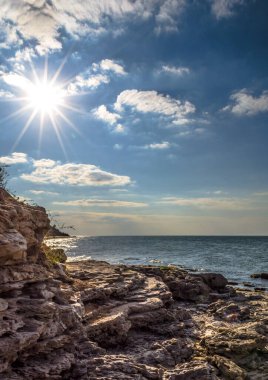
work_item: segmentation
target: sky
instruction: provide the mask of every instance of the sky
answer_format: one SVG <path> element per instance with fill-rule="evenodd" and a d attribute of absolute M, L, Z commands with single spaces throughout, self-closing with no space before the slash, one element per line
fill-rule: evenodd
<path fill-rule="evenodd" d="M 26 202 L 45 206 L 53 220 L 76 228 L 75 234 L 90 235 L 268 235 L 268 151 L 267 147 L 268 123 L 268 2 L 261 0 L 11 0 L 0 0 L 0 164 L 8 165 L 9 180 L 8 188 Z"/>

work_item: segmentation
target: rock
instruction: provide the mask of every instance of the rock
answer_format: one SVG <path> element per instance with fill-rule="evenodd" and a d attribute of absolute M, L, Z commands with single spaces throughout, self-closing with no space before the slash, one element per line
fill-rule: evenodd
<path fill-rule="evenodd" d="M 253 278 L 257 278 L 264 279 L 268 280 L 268 273 L 264 272 L 260 273 L 256 273 L 251 275 L 250 277 Z"/>
<path fill-rule="evenodd" d="M 157 343 L 154 343 L 150 348 L 150 350 L 144 352 L 139 360 L 142 362 L 149 365 L 161 365 L 167 367 L 173 367 L 177 364 L 182 362 L 190 358 L 193 353 L 193 348 L 190 342 L 185 339 L 177 338 L 172 339 Z"/>
<path fill-rule="evenodd" d="M 19 202 L 10 196 L 4 189 L 0 189 L 0 196 L 2 200 L 0 204 L 0 265 L 9 265 L 28 261 L 35 262 L 37 261 L 40 251 L 40 246 L 45 234 L 49 227 L 49 221 L 44 208 L 36 206 L 37 207 L 30 206 Z"/>
<path fill-rule="evenodd" d="M 173 371 L 168 371 L 164 376 L 163 380 L 214 380 L 218 379 L 215 368 L 211 365 L 205 361 L 194 360 L 190 363 L 186 363 L 181 365 L 177 365 Z"/>
<path fill-rule="evenodd" d="M 0 312 L 1 312 L 5 311 L 8 307 L 8 302 L 5 300 L 0 298 Z"/>
<path fill-rule="evenodd" d="M 121 343 L 125 342 L 128 332 L 131 326 L 131 322 L 128 320 L 123 312 L 116 312 L 104 317 L 100 317 L 95 320 L 91 321 L 86 330 L 88 337 L 92 339 L 100 344 L 104 347 L 114 346 Z"/>
<path fill-rule="evenodd" d="M 212 305 L 210 306 L 210 310 L 214 310 L 215 314 L 219 317 L 228 321 L 237 321 L 244 320 L 248 318 L 250 314 L 250 310 L 247 306 L 239 305 L 233 302 L 227 302 L 219 301 Z"/>
<path fill-rule="evenodd" d="M 6 234 L 0 234 L 0 265 L 8 265 L 16 263 L 21 263 L 26 262 L 26 256 L 27 244 L 26 240 L 16 229 L 10 229 L 4 233 Z"/>
<path fill-rule="evenodd" d="M 91 260 L 66 264 L 64 255 L 45 255 L 42 241 L 50 223 L 44 209 L 23 204 L 14 199 L 4 189 L 0 191 L 0 379 L 11 380 L 74 379 L 87 380 L 169 380 L 204 380 L 258 378 L 268 373 L 266 361 L 267 351 L 267 295 L 261 291 L 235 290 L 227 285 L 222 275 L 190 273 L 183 269 L 174 266 L 168 267 L 111 265 L 105 262 Z"/>
<path fill-rule="evenodd" d="M 217 355 L 215 355 L 209 359 L 211 363 L 215 365 L 219 370 L 222 376 L 227 379 L 234 380 L 242 380 L 246 379 L 246 372 L 232 361 L 230 359 Z"/>
<path fill-rule="evenodd" d="M 267 327 L 263 322 L 255 323 L 249 322 L 241 326 L 237 326 L 236 329 L 228 325 L 212 330 L 210 334 L 205 336 L 202 342 L 202 344 L 208 348 L 208 352 L 214 354 L 222 355 L 230 357 L 234 360 L 236 358 L 240 360 L 242 358 L 249 357 L 251 353 L 257 350 L 260 352 L 264 350 L 267 343 L 267 338 L 265 335 L 267 332 Z"/>
<path fill-rule="evenodd" d="M 214 290 L 221 290 L 225 288 L 228 283 L 228 281 L 223 275 L 214 273 L 199 273 L 198 276 L 202 278 L 209 287 Z"/>
<path fill-rule="evenodd" d="M 243 285 L 247 287 L 253 287 L 255 286 L 251 283 L 247 282 L 243 282 Z"/>

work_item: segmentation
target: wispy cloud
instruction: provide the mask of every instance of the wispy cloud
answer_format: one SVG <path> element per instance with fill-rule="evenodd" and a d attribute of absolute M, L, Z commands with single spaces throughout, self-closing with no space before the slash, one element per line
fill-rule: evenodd
<path fill-rule="evenodd" d="M 190 73 L 190 69 L 186 67 L 177 66 L 163 65 L 161 69 L 161 73 L 162 72 L 172 75 L 178 76 L 180 77 L 186 74 L 188 74 Z"/>
<path fill-rule="evenodd" d="M 93 63 L 90 68 L 75 77 L 73 81 L 69 84 L 67 88 L 67 92 L 71 95 L 76 95 L 91 89 L 94 89 L 98 87 L 102 84 L 108 84 L 111 79 L 111 75 L 120 76 L 124 76 L 127 74 L 123 66 L 115 61 L 109 59 L 105 59 L 98 63 Z"/>
<path fill-rule="evenodd" d="M 114 144 L 113 149 L 118 151 L 121 150 L 122 150 L 123 146 L 124 145 L 120 144 L 116 143 L 118 144 Z"/>
<path fill-rule="evenodd" d="M 158 34 L 164 31 L 165 32 L 178 32 L 179 30 L 179 21 L 180 17 L 184 10 L 186 5 L 186 0 L 165 0 L 167 1 L 163 1 L 161 5 L 158 13 L 156 16 L 156 25 L 155 30 Z"/>
<path fill-rule="evenodd" d="M 8 165 L 23 164 L 28 162 L 28 156 L 26 155 L 28 154 L 15 152 L 8 156 L 4 156 L 0 157 L 0 163 L 3 164 Z"/>
<path fill-rule="evenodd" d="M 131 183 L 130 177 L 118 175 L 110 172 L 105 171 L 94 165 L 86 164 L 68 163 L 64 164 L 51 160 L 41 159 L 43 160 L 33 160 L 33 165 L 35 168 L 31 173 L 27 174 L 25 173 L 21 175 L 22 179 L 35 183 L 64 185 L 93 186 L 120 186 L 127 185 Z"/>
<path fill-rule="evenodd" d="M 117 98 L 116 102 L 114 106 L 117 112 L 123 112 L 125 107 L 129 107 L 132 109 L 141 113 L 153 113 L 170 118 L 173 124 L 179 125 L 183 125 L 189 123 L 188 115 L 195 112 L 195 106 L 191 102 L 187 101 L 183 102 L 179 100 L 166 95 L 161 94 L 155 91 L 139 91 L 134 89 L 132 90 L 126 90 L 120 93 Z"/>
<path fill-rule="evenodd" d="M 250 116 L 255 115 L 259 113 L 268 112 L 268 91 L 263 91 L 259 97 L 254 97 L 247 89 L 243 89 L 231 95 L 230 98 L 233 102 L 233 104 L 225 106 L 221 111 L 229 111 L 239 116 L 244 116 L 242 115 Z"/>
<path fill-rule="evenodd" d="M 27 47 L 21 48 L 19 47 L 14 56 L 6 60 L 10 63 L 12 63 L 11 64 L 13 68 L 16 72 L 24 72 L 25 70 L 25 63 L 27 62 L 31 62 L 33 58 L 35 58 L 37 56 L 36 52 L 33 48 Z"/>
<path fill-rule="evenodd" d="M 252 205 L 252 200 L 248 199 L 238 198 L 231 198 L 226 197 L 222 198 L 218 197 L 186 198 L 166 197 L 158 202 L 167 205 L 175 205 L 181 207 L 190 207 L 202 209 L 213 210 L 248 210 L 254 208 L 253 203 Z"/>
<path fill-rule="evenodd" d="M 165 141 L 164 141 L 160 143 L 154 143 L 148 144 L 144 146 L 145 149 L 160 150 L 169 149 L 171 145 L 169 142 Z"/>
<path fill-rule="evenodd" d="M 235 13 L 235 9 L 238 5 L 242 5 L 244 2 L 244 0 L 211 0 L 211 9 L 213 14 L 217 19 L 228 18 L 234 15 Z"/>
<path fill-rule="evenodd" d="M 40 190 L 29 190 L 28 192 L 30 193 L 38 196 L 39 195 L 49 195 L 56 196 L 60 194 L 57 192 L 48 191 Z"/>
<path fill-rule="evenodd" d="M 146 207 L 149 205 L 143 202 L 134 202 L 117 200 L 97 199 L 80 199 L 78 200 L 74 200 L 63 202 L 53 202 L 53 204 L 58 205 L 67 206 L 71 206 L 92 207 L 116 207 L 135 208 L 141 208 Z"/>
<path fill-rule="evenodd" d="M 98 87 L 102 84 L 107 84 L 110 82 L 110 78 L 106 75 L 102 74 L 93 74 L 89 71 L 88 71 L 76 76 L 74 80 L 68 86 L 67 90 L 68 94 L 73 95 L 77 95 L 86 91 L 90 89 L 94 89 Z"/>

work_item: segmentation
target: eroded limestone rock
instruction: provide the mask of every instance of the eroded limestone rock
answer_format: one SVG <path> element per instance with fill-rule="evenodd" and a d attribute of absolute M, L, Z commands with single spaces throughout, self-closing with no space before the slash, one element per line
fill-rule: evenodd
<path fill-rule="evenodd" d="M 177 267 L 131 266 L 115 265 L 91 260 L 66 264 L 50 264 L 41 249 L 42 239 L 50 223 L 44 209 L 22 204 L 0 189 L 0 380 L 40 380 L 44 379 L 97 380 L 144 380 L 148 379 L 163 380 L 190 380 L 259 379 L 268 378 L 267 354 L 267 298 L 264 293 L 232 290 L 223 276 L 215 274 L 191 274 Z"/>

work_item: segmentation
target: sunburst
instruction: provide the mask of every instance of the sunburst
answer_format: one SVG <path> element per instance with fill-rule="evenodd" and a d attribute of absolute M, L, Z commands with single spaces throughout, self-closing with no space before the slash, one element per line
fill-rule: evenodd
<path fill-rule="evenodd" d="M 77 112 L 83 112 L 67 101 L 70 96 L 69 95 L 66 89 L 70 81 L 61 84 L 58 79 L 65 62 L 64 60 L 52 78 L 49 80 L 47 60 L 46 59 L 44 70 L 41 76 L 38 75 L 35 67 L 31 63 L 32 75 L 33 79 L 30 79 L 25 76 L 15 74 L 20 79 L 18 84 L 13 83 L 14 86 L 18 87 L 20 91 L 20 95 L 11 99 L 14 101 L 18 101 L 23 104 L 17 111 L 9 115 L 5 120 L 28 113 L 29 115 L 16 140 L 12 148 L 12 152 L 19 143 L 36 118 L 39 118 L 39 139 L 38 148 L 40 149 L 44 128 L 48 121 L 53 127 L 59 143 L 66 156 L 66 152 L 62 137 L 62 125 L 67 124 L 73 128 L 80 135 L 79 131 L 65 113 L 67 109 Z"/>

